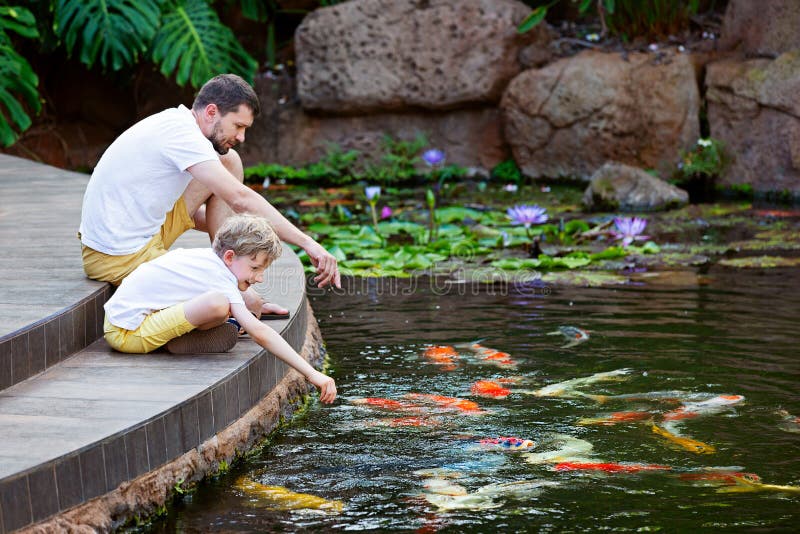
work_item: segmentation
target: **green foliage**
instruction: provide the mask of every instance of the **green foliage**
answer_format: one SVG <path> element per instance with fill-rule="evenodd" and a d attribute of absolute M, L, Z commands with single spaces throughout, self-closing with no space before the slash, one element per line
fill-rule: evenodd
<path fill-rule="evenodd" d="M 698 12 L 700 0 L 572 0 L 573 3 L 578 3 L 579 14 L 585 14 L 590 8 L 595 7 L 604 30 L 629 40 L 637 36 L 650 37 L 663 37 L 677 33 L 687 25 L 690 17 Z M 536 7 L 518 26 L 517 31 L 523 33 L 529 31 L 545 19 L 548 9 L 561 0 L 554 0 L 547 4 Z"/>
<path fill-rule="evenodd" d="M 727 158 L 724 149 L 724 145 L 721 141 L 711 138 L 704 139 L 700 138 L 696 143 L 692 149 L 688 151 L 682 151 L 680 156 L 681 160 L 676 178 L 676 180 L 681 181 L 697 177 L 713 178 L 719 176 L 725 169 L 727 162 Z"/>
<path fill-rule="evenodd" d="M 63 41 L 69 55 L 79 51 L 79 60 L 90 68 L 99 60 L 102 68 L 116 71 L 136 63 L 140 55 L 146 51 L 158 28 L 161 13 L 159 0 L 56 0 L 54 12 L 54 26 L 56 33 Z"/>
<path fill-rule="evenodd" d="M 521 184 L 523 180 L 523 176 L 519 168 L 513 159 L 508 159 L 496 165 L 491 171 L 491 177 L 496 179 L 505 183 L 512 183 Z"/>
<path fill-rule="evenodd" d="M 18 133 L 30 128 L 31 122 L 28 109 L 38 113 L 41 107 L 37 90 L 38 78 L 27 61 L 15 51 L 9 31 L 27 38 L 34 38 L 38 36 L 35 18 L 28 9 L 20 7 L 0 6 L 0 144 L 8 146 L 14 143 L 18 137 Z"/>
<path fill-rule="evenodd" d="M 402 182 L 410 180 L 418 175 L 417 166 L 423 162 L 418 154 L 428 143 L 426 136 L 418 132 L 413 140 L 395 139 L 388 135 L 383 136 L 382 147 L 383 154 L 377 164 L 367 164 L 364 177 L 369 182 L 382 184 Z"/>
<path fill-rule="evenodd" d="M 225 72 L 236 73 L 252 83 L 258 63 L 245 51 L 230 29 L 221 23 L 216 13 L 205 0 L 178 0 L 165 5 L 160 28 L 155 36 L 152 47 L 152 57 L 160 66 L 161 72 L 166 76 L 175 75 L 175 79 L 179 85 L 184 85 L 188 81 L 196 88 L 215 75 Z"/>

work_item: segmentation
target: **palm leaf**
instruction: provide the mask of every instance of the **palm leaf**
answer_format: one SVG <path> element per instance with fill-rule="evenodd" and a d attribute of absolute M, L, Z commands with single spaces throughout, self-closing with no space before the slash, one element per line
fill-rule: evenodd
<path fill-rule="evenodd" d="M 27 60 L 15 51 L 7 32 L 11 31 L 25 37 L 32 38 L 38 36 L 35 18 L 28 9 L 19 7 L 0 6 L 0 145 L 7 146 L 13 144 L 18 137 L 18 133 L 30 127 L 32 121 L 28 113 L 31 110 L 37 114 L 41 108 L 37 87 L 38 79 Z"/>
<path fill-rule="evenodd" d="M 160 65 L 161 72 L 166 76 L 174 76 L 178 85 L 184 85 L 188 82 L 194 87 L 199 87 L 210 78 L 220 73 L 235 73 L 252 83 L 258 64 L 243 48 L 230 29 L 221 23 L 216 13 L 205 0 L 179 0 L 165 9 L 162 15 L 162 24 L 153 41 L 152 54 L 153 60 Z"/>
<path fill-rule="evenodd" d="M 124 67 L 135 64 L 140 54 L 146 51 L 158 28 L 162 0 L 55 0 L 54 25 L 56 33 L 63 41 L 70 55 L 79 51 L 80 61 L 90 68 L 98 61 L 104 69 L 119 70 Z"/>

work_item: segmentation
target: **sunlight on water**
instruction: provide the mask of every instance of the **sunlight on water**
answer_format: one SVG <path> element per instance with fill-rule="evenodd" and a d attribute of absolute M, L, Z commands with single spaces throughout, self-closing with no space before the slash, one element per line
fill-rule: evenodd
<path fill-rule="evenodd" d="M 652 283 L 621 288 L 541 290 L 483 291 L 476 295 L 467 287 L 444 294 L 423 285 L 411 294 L 394 294 L 375 281 L 351 285 L 348 295 L 312 297 L 341 396 L 333 407 L 315 406 L 285 429 L 259 454 L 177 504 L 167 519 L 152 526 L 153 532 L 386 530 L 432 532 L 631 530 L 693 531 L 792 530 L 799 519 L 800 493 L 773 485 L 800 486 L 800 382 L 797 338 L 800 304 L 799 273 L 773 271 L 765 275 L 715 274 L 708 285 L 685 287 Z M 240 477 L 345 503 L 341 514 L 313 510 L 283 511 L 234 487 L 234 481 Z M 619 369 L 631 369 L 618 380 L 570 386 L 559 397 L 529 394 L 556 383 Z M 513 452 L 479 440 L 504 436 L 534 440 L 532 449 Z M 473 395 L 472 386 L 477 380 L 494 381 L 510 391 L 504 399 Z M 590 339 L 564 348 L 576 333 L 560 334 L 561 325 L 587 330 Z M 419 393 L 461 398 L 478 403 L 478 411 L 437 398 L 414 396 Z M 481 346 L 508 353 L 508 357 L 491 358 L 468 343 L 480 338 Z M 548 452 L 573 443 L 575 450 L 543 461 Z M 456 352 L 424 353 L 429 345 L 453 346 Z M 397 400 L 402 406 L 380 401 L 363 405 L 364 397 Z"/>

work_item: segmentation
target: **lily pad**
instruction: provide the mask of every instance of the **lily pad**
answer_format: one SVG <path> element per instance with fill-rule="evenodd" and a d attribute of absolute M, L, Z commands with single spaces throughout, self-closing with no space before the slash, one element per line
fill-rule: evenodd
<path fill-rule="evenodd" d="M 719 260 L 719 264 L 727 267 L 748 268 L 764 268 L 787 267 L 794 267 L 800 265 L 800 258 L 788 258 L 773 256 L 754 256 L 752 257 L 736 258 Z"/>
<path fill-rule="evenodd" d="M 548 272 L 542 276 L 542 281 L 547 284 L 586 287 L 599 287 L 613 285 L 622 285 L 630 283 L 628 277 L 612 273 L 580 270 L 573 270 L 569 271 L 560 271 Z"/>

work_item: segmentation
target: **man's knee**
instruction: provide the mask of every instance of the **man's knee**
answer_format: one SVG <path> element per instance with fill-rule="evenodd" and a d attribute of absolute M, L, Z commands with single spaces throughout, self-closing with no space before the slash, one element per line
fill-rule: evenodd
<path fill-rule="evenodd" d="M 245 181 L 244 180 L 243 165 L 240 157 L 236 151 L 231 149 L 225 154 L 220 156 L 220 160 L 223 165 L 235 178 L 241 182 Z"/>

